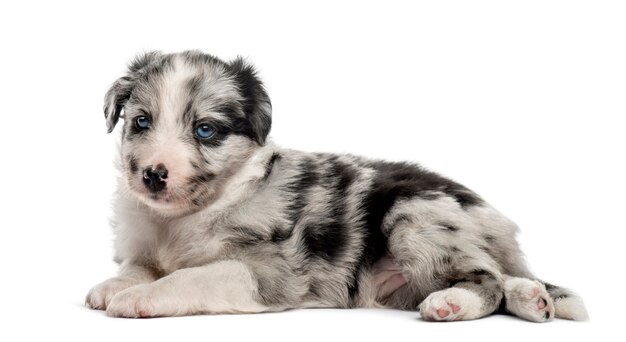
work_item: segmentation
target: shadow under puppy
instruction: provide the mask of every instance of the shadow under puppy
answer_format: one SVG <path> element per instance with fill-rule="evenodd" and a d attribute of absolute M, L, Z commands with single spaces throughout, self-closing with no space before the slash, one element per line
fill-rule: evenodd
<path fill-rule="evenodd" d="M 95 286 L 87 295 L 86 305 L 117 317 L 145 317 L 219 313 L 249 313 L 311 307 L 385 307 L 420 311 L 423 319 L 438 321 L 471 320 L 502 310 L 534 322 L 546 322 L 556 317 L 581 320 L 587 315 L 581 299 L 568 290 L 539 281 L 528 271 L 515 238 L 517 227 L 473 192 L 461 185 L 414 164 L 378 161 L 354 156 L 303 152 L 281 148 L 266 140 L 271 126 L 271 106 L 269 97 L 252 67 L 239 58 L 229 63 L 195 50 L 175 54 L 145 53 L 130 63 L 127 74 L 116 81 L 106 94 L 104 107 L 109 133 L 123 116 L 120 153 L 121 174 L 114 206 L 115 259 L 120 265 L 119 275 Z"/>

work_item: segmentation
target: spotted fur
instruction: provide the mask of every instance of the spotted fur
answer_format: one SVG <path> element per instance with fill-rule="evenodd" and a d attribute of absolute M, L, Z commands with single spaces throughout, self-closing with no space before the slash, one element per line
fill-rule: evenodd
<path fill-rule="evenodd" d="M 91 289 L 86 304 L 114 316 L 143 317 L 215 313 L 258 312 L 310 307 L 386 307 L 421 311 L 425 320 L 476 319 L 490 314 L 501 308 L 531 321 L 550 321 L 550 304 L 556 306 L 556 317 L 585 319 L 583 301 L 567 290 L 537 281 L 527 269 L 515 238 L 518 227 L 466 187 L 412 163 L 394 163 L 347 155 L 302 152 L 281 148 L 267 138 L 271 127 L 271 102 L 254 69 L 240 57 L 229 63 L 196 50 L 176 54 L 146 53 L 131 61 L 127 74 L 116 81 L 106 95 L 104 109 L 109 132 L 123 118 L 120 154 L 121 175 L 115 205 L 115 260 L 121 264 L 119 275 Z M 159 189 L 146 187 L 144 178 L 156 167 L 168 169 Z M 210 124 L 217 132 L 209 139 L 199 139 L 193 132 L 199 123 Z M 134 124 L 138 115 L 151 118 L 151 128 L 142 129 Z"/>

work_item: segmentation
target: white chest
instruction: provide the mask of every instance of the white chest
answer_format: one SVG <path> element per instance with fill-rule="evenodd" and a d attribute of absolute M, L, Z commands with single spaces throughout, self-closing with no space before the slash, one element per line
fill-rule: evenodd
<path fill-rule="evenodd" d="M 196 222 L 184 221 L 162 226 L 152 253 L 154 261 L 161 270 L 167 274 L 171 273 L 179 269 L 204 265 L 220 258 L 224 249 L 223 237 L 205 224 L 203 225 Z"/>

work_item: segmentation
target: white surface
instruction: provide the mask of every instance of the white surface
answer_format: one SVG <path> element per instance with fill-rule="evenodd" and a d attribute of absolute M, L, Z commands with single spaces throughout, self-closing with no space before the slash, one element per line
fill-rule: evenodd
<path fill-rule="evenodd" d="M 168 2 L 79 2 L 73 3 L 47 2 L 0 5 L 1 186 L 2 202 L 0 333 L 1 341 L 62 338 L 69 340 L 166 340 L 170 337 L 209 340 L 237 338 L 300 341 L 325 339 L 364 340 L 431 339 L 510 340 L 613 336 L 622 320 L 625 180 L 624 129 L 626 81 L 626 13 L 623 2 L 599 1 L 443 1 L 423 3 L 310 3 Z M 136 52 L 158 48 L 168 52 L 196 48 L 227 59 L 241 53 L 257 65 L 270 93 L 274 109 L 273 139 L 281 145 L 308 150 L 347 152 L 391 159 L 417 161 L 456 179 L 473 189 L 522 226 L 520 241 L 537 276 L 573 288 L 584 297 L 592 319 L 590 323 L 555 322 L 539 325 L 504 316 L 451 324 L 431 324 L 418 320 L 418 314 L 378 310 L 312 310 L 249 316 L 213 316 L 144 320 L 113 319 L 80 306 L 90 286 L 115 274 L 107 217 L 114 180 L 112 163 L 118 134 L 106 135 L 101 101 L 108 86 L 123 73 L 125 64 Z"/>

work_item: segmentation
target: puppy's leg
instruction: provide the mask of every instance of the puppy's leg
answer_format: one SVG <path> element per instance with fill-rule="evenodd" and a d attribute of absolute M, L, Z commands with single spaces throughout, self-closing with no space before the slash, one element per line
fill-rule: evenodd
<path fill-rule="evenodd" d="M 505 308 L 509 312 L 521 318 L 535 322 L 546 322 L 552 320 L 555 316 L 555 305 L 545 286 L 541 282 L 525 278 L 515 277 L 506 277 L 504 285 L 506 304 Z"/>
<path fill-rule="evenodd" d="M 502 282 L 493 274 L 487 271 L 476 268 L 473 272 L 465 274 L 465 279 L 461 280 L 449 288 L 431 293 L 418 307 L 423 319 L 435 321 L 471 320 L 483 317 L 493 313 L 499 306 L 503 296 L 502 289 Z"/>
<path fill-rule="evenodd" d="M 151 282 L 157 279 L 154 271 L 146 267 L 134 264 L 127 261 L 120 266 L 119 276 L 111 278 L 95 286 L 87 294 L 85 302 L 88 307 L 100 310 L 105 310 L 108 306 L 112 298 L 119 292 L 136 285 Z"/>
<path fill-rule="evenodd" d="M 382 301 L 384 305 L 408 309 L 415 309 L 416 303 L 421 303 L 418 307 L 424 319 L 440 321 L 467 320 L 483 317 L 497 310 L 503 295 L 503 282 L 497 262 L 481 247 L 477 228 L 466 210 L 450 200 L 444 198 L 430 201 L 413 200 L 398 204 L 397 208 L 385 220 L 382 231 L 389 236 L 388 247 L 390 255 L 401 268 L 404 276 L 408 280 L 406 285 Z"/>
<path fill-rule="evenodd" d="M 252 313 L 266 311 L 270 308 L 262 304 L 257 300 L 258 288 L 256 279 L 246 264 L 235 260 L 225 260 L 203 266 L 178 270 L 152 283 L 139 285 L 127 289 L 116 294 L 107 308 L 107 315 L 118 317 L 141 317 L 174 316 L 208 313 Z"/>

